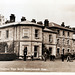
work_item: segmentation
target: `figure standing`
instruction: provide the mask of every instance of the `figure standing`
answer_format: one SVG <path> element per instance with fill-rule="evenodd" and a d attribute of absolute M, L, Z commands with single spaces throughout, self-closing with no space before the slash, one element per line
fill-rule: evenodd
<path fill-rule="evenodd" d="M 61 55 L 62 62 L 64 62 L 64 54 Z"/>
<path fill-rule="evenodd" d="M 67 56 L 67 62 L 70 61 L 70 56 Z"/>
<path fill-rule="evenodd" d="M 46 61 L 47 57 L 47 53 L 45 51 L 44 56 L 44 61 Z"/>
<path fill-rule="evenodd" d="M 25 47 L 24 52 L 24 61 L 26 61 L 27 49 L 27 47 Z"/>

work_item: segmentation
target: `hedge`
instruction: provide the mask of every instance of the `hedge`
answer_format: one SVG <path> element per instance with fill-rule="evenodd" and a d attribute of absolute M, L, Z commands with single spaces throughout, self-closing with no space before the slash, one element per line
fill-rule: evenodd
<path fill-rule="evenodd" d="M 17 59 L 16 58 L 16 54 L 14 53 L 0 53 L 0 61 L 9 61 Z"/>

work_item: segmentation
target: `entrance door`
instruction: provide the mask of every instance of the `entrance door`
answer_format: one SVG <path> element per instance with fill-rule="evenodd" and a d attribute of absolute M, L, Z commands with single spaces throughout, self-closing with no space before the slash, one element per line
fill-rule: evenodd
<path fill-rule="evenodd" d="M 27 55 L 27 47 L 25 45 L 24 50 L 24 54 Z"/>
<path fill-rule="evenodd" d="M 38 57 L 38 46 L 34 46 L 34 57 Z"/>
<path fill-rule="evenodd" d="M 49 53 L 51 56 L 52 52 L 52 48 L 49 48 Z"/>

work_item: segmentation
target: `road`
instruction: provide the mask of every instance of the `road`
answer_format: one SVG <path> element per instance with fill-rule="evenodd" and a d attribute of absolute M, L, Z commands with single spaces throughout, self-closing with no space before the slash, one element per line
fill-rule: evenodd
<path fill-rule="evenodd" d="M 75 60 L 72 62 L 67 62 L 66 59 L 63 63 L 61 60 L 51 61 L 47 60 L 46 62 L 39 60 L 32 61 L 28 60 L 27 61 L 19 60 L 16 60 L 12 61 L 0 61 L 0 72 L 75 72 Z"/>

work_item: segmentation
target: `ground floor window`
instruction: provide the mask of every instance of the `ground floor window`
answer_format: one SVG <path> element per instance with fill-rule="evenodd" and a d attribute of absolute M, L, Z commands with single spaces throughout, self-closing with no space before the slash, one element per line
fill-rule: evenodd
<path fill-rule="evenodd" d="M 59 54 L 59 48 L 57 48 L 57 54 Z"/>
<path fill-rule="evenodd" d="M 39 46 L 34 46 L 34 57 L 37 57 L 38 55 L 38 50 Z"/>
<path fill-rule="evenodd" d="M 68 52 L 70 52 L 69 48 L 67 51 Z"/>

